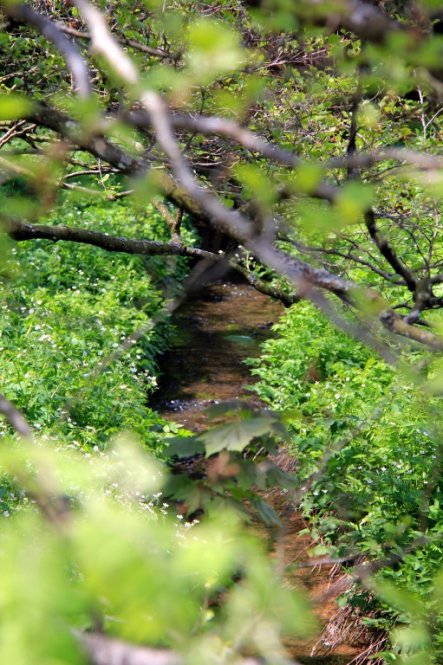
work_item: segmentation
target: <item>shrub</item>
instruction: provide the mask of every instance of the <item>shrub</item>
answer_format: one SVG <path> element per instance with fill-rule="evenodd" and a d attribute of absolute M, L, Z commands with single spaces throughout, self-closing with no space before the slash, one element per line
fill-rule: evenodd
<path fill-rule="evenodd" d="M 180 279 L 187 267 L 181 258 L 166 267 L 164 262 L 121 254 L 110 254 L 94 247 L 72 243 L 60 244 L 42 240 L 13 245 L 10 249 L 9 273 L 0 284 L 0 306 L 2 314 L 0 328 L 2 390 L 25 414 L 35 428 L 48 435 L 63 435 L 68 442 L 90 446 L 102 446 L 113 432 L 128 430 L 138 433 L 149 447 L 161 445 L 157 433 L 161 419 L 147 407 L 147 395 L 156 387 L 157 357 L 168 345 L 171 324 L 162 310 L 164 298 L 161 288 L 172 269 Z M 74 203 L 67 198 L 52 215 L 50 223 L 64 223 L 124 235 L 129 229 L 132 235 L 167 239 L 167 232 L 159 215 L 149 208 L 143 216 L 124 203 Z M 139 343 L 121 354 L 116 353 L 135 331 L 146 330 Z M 113 361 L 99 369 L 111 356 Z"/>

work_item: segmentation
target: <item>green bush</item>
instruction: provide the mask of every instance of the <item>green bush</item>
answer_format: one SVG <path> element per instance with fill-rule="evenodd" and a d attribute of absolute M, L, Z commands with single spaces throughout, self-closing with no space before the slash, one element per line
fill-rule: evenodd
<path fill-rule="evenodd" d="M 439 453 L 438 400 L 425 395 L 373 355 L 369 350 L 338 331 L 308 303 L 301 303 L 292 307 L 274 328 L 275 336 L 264 343 L 261 358 L 249 361 L 259 381 L 253 388 L 271 407 L 283 413 L 290 432 L 289 449 L 297 459 L 300 484 L 316 470 L 327 450 L 333 451 L 321 476 L 303 497 L 303 509 L 311 521 L 313 535 L 332 546 L 332 553 L 347 557 L 362 554 L 371 559 L 385 556 L 387 552 L 399 552 L 423 532 L 431 543 L 406 555 L 402 563 L 381 573 L 382 579 L 396 582 L 411 593 L 418 593 L 429 612 L 434 605 L 435 576 L 443 564 L 443 494 L 439 481 L 432 485 L 432 474 L 440 478 Z M 386 601 L 382 606 L 387 613 L 387 625 L 402 616 L 402 621 L 412 620 L 407 612 L 398 613 L 399 606 Z"/>
<path fill-rule="evenodd" d="M 63 435 L 68 442 L 90 446 L 102 446 L 112 433 L 124 430 L 135 431 L 149 447 L 161 445 L 155 430 L 162 421 L 147 406 L 147 396 L 156 386 L 158 355 L 167 348 L 171 325 L 162 310 L 164 298 L 161 288 L 170 274 L 179 278 L 185 274 L 186 264 L 181 258 L 172 264 L 152 259 L 109 253 L 91 246 L 45 241 L 18 242 L 9 248 L 9 278 L 5 277 L 0 286 L 1 391 L 22 410 L 35 429 L 52 436 Z M 116 234 L 167 240 L 167 230 L 158 214 L 149 208 L 143 215 L 123 203 L 74 203 L 68 199 L 63 202 L 51 216 L 50 224 L 64 223 Z M 120 346 L 141 328 L 146 331 L 139 343 L 119 354 Z M 3 421 L 0 426 L 5 431 Z"/>

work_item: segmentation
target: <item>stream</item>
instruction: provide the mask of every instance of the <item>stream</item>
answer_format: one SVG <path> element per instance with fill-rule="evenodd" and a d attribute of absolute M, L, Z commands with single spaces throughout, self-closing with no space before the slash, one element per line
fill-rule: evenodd
<path fill-rule="evenodd" d="M 261 294 L 247 284 L 223 282 L 210 285 L 205 291 L 190 299 L 177 312 L 174 317 L 176 332 L 171 350 L 164 355 L 162 361 L 163 373 L 158 390 L 150 404 L 164 417 L 178 422 L 193 431 L 200 431 L 207 426 L 204 410 L 212 404 L 238 398 L 260 405 L 259 399 L 246 389 L 254 381 L 243 361 L 247 358 L 260 355 L 260 344 L 270 335 L 270 328 L 283 312 L 282 306 Z"/>
<path fill-rule="evenodd" d="M 240 398 L 258 406 L 260 402 L 256 395 L 247 388 L 255 381 L 243 361 L 247 358 L 259 356 L 261 343 L 271 335 L 270 328 L 283 312 L 283 307 L 246 284 L 240 283 L 221 282 L 209 286 L 205 291 L 190 299 L 175 314 L 176 335 L 170 351 L 162 357 L 163 372 L 158 391 L 150 403 L 163 417 L 181 424 L 188 429 L 197 432 L 208 427 L 204 409 L 214 403 Z M 346 575 L 327 566 L 316 567 L 304 566 L 297 568 L 292 565 L 288 579 L 289 583 L 304 588 L 322 625 L 328 626 L 324 634 L 309 642 L 287 641 L 289 654 L 300 662 L 316 665 L 343 665 L 359 655 L 364 648 L 364 644 L 342 643 L 334 632 L 346 633 L 347 625 L 336 619 L 338 607 L 334 599 L 346 589 Z M 299 533 L 306 525 L 301 515 L 295 512 L 286 519 L 283 543 L 281 537 L 278 546 L 280 557 L 283 549 L 285 563 L 289 565 L 306 560 L 313 543 L 308 535 Z M 263 535 L 270 543 L 270 551 L 276 548 L 275 535 L 261 528 Z M 278 499 L 274 509 L 279 510 Z"/>

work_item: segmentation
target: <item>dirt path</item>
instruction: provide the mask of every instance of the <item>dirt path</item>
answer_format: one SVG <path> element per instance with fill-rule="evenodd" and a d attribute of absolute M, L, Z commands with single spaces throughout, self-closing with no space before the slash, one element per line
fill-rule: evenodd
<path fill-rule="evenodd" d="M 195 432 L 207 428 L 204 408 L 216 402 L 240 398 L 259 404 L 258 399 L 246 389 L 254 381 L 242 360 L 259 355 L 259 346 L 270 334 L 269 329 L 282 313 L 282 307 L 245 284 L 220 283 L 209 287 L 204 294 L 191 301 L 175 315 L 177 330 L 175 345 L 163 358 L 164 375 L 160 382 L 160 388 L 152 405 L 165 417 L 180 423 Z M 323 626 L 329 626 L 325 633 L 310 642 L 294 641 L 288 642 L 288 650 L 293 658 L 310 664 L 339 665 L 350 662 L 363 648 L 348 644 L 333 645 L 336 638 L 331 620 L 337 612 L 336 596 L 344 590 L 345 578 L 341 573 L 333 573 L 330 566 L 313 567 L 305 564 L 309 557 L 309 551 L 313 544 L 309 536 L 299 533 L 307 526 L 299 514 L 293 513 L 285 518 L 285 533 L 278 543 L 273 543 L 271 534 L 263 530 L 262 535 L 270 540 L 270 550 L 278 551 L 291 571 L 288 575 L 288 582 L 305 589 Z"/>

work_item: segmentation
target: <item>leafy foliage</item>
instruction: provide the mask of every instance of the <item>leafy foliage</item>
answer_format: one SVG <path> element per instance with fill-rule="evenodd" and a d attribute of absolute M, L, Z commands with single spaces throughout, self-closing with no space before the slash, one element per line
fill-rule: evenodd
<path fill-rule="evenodd" d="M 111 434 L 126 429 L 139 433 L 149 446 L 159 445 L 159 437 L 154 433 L 162 421 L 146 406 L 146 395 L 156 387 L 158 356 L 168 345 L 170 324 L 166 315 L 161 313 L 163 301 L 161 289 L 166 273 L 155 260 L 120 255 L 108 256 L 98 249 L 79 245 L 71 247 L 40 240 L 31 246 L 17 245 L 11 248 L 9 266 L 10 278 L 5 277 L 1 289 L 1 366 L 4 394 L 19 406 L 37 430 L 51 436 L 66 436 L 67 440 L 78 445 L 103 446 Z M 138 226 L 140 233 L 157 237 L 165 232 L 158 214 L 149 211 L 143 215 L 122 204 L 73 203 L 68 199 L 53 214 L 54 223 L 80 222 L 86 229 L 92 225 L 107 232 L 120 233 L 129 225 Z M 146 329 L 140 343 L 119 354 L 120 347 L 140 329 Z M 98 373 L 97 368 L 117 352 L 117 357 Z M 184 263 L 179 261 L 176 268 L 177 277 L 184 273 Z M 151 321 L 161 314 L 155 326 Z"/>
<path fill-rule="evenodd" d="M 274 327 L 276 337 L 264 342 L 261 359 L 249 361 L 260 381 L 252 388 L 273 408 L 281 412 L 290 432 L 290 447 L 298 462 L 299 484 L 303 485 L 324 462 L 323 472 L 310 486 L 303 499 L 304 511 L 311 521 L 313 536 L 329 544 L 332 555 L 352 559 L 361 556 L 376 559 L 406 550 L 400 564 L 384 569 L 374 587 L 383 602 L 383 612 L 377 625 L 391 626 L 393 622 L 415 623 L 417 610 L 411 611 L 405 600 L 417 596 L 417 606 L 423 617 L 437 611 L 435 599 L 443 554 L 443 535 L 442 490 L 440 480 L 440 429 L 436 415 L 440 407 L 440 399 L 426 397 L 416 388 L 371 354 L 366 348 L 334 330 L 330 323 L 309 305 L 298 304 L 288 311 L 283 320 Z M 353 589 L 349 596 L 350 602 L 373 610 L 373 602 L 364 594 Z M 429 644 L 439 649 L 439 640 L 432 640 L 424 624 L 424 659 L 430 659 Z M 407 555 L 407 549 L 425 533 L 425 539 L 420 547 Z M 405 633 L 402 640 L 396 632 L 393 641 L 415 640 L 414 634 Z M 395 583 L 391 588 L 386 580 Z"/>
<path fill-rule="evenodd" d="M 282 441 L 286 431 L 278 415 L 254 408 L 240 400 L 216 404 L 208 410 L 209 416 L 218 418 L 223 414 L 228 421 L 223 424 L 214 426 L 198 435 L 179 436 L 168 440 L 166 455 L 172 460 L 189 459 L 194 460 L 197 473 L 189 475 L 177 473 L 166 486 L 166 491 L 183 503 L 183 509 L 190 515 L 202 510 L 209 514 L 226 506 L 246 514 L 245 502 L 249 503 L 265 524 L 281 526 L 279 518 L 270 504 L 258 493 L 277 487 L 286 489 L 295 487 L 292 475 L 283 471 L 270 456 L 277 451 L 277 441 Z M 203 469 L 195 460 L 204 455 L 207 460 Z"/>
<path fill-rule="evenodd" d="M 243 529 L 238 517 L 227 511 L 204 524 L 185 523 L 169 518 L 161 506 L 162 471 L 157 462 L 147 458 L 133 442 L 121 440 L 106 452 L 91 457 L 80 452 L 39 444 L 28 447 L 24 444 L 2 448 L 0 465 L 3 471 L 14 474 L 20 471 L 22 487 L 28 491 L 68 496 L 72 508 L 50 523 L 28 503 L 4 525 L 0 573 L 2 581 L 0 599 L 2 609 L 0 654 L 5 661 L 12 659 L 19 665 L 86 662 L 81 649 L 81 633 L 99 622 L 108 634 L 130 640 L 134 644 L 147 642 L 172 648 L 198 663 L 214 658 L 223 650 L 229 659 L 235 659 L 245 650 L 253 649 L 272 663 L 281 647 L 281 634 L 304 636 L 311 633 L 316 623 L 309 617 L 306 604 L 296 591 L 281 588 L 264 553 Z M 238 570 L 242 570 L 242 583 L 233 586 L 231 580 Z M 23 474 L 25 459 L 29 469 Z"/>
<path fill-rule="evenodd" d="M 104 631 L 134 642 L 150 642 L 185 652 L 190 662 L 229 661 L 252 651 L 272 663 L 283 659 L 279 634 L 307 616 L 300 603 L 278 583 L 259 549 L 249 541 L 227 507 L 249 501 L 269 523 L 276 518 L 256 490 L 278 485 L 299 493 L 314 530 L 339 556 L 389 562 L 366 585 L 385 613 L 374 620 L 409 623 L 394 634 L 395 647 L 385 659 L 418 663 L 441 657 L 441 461 L 440 424 L 441 362 L 399 343 L 388 331 L 442 352 L 443 264 L 440 211 L 442 194 L 441 33 L 441 8 L 433 2 L 305 2 L 238 0 L 96 3 L 112 17 L 112 31 L 86 1 L 35 0 L 30 6 L 1 0 L 0 191 L 2 233 L 17 242 L 1 268 L 1 389 L 50 443 L 48 449 L 10 442 L 1 455 L 5 476 L 1 491 L 5 519 L 14 505 L 0 557 L 1 657 L 13 663 L 80 662 L 71 628 L 91 628 L 97 618 Z M 190 513 L 204 508 L 213 518 L 188 530 L 172 525 L 150 496 L 130 494 L 140 476 L 156 475 L 129 454 L 111 471 L 115 459 L 102 452 L 111 434 L 129 429 L 139 434 L 144 445 L 161 453 L 161 419 L 146 407 L 146 395 L 155 387 L 158 355 L 168 346 L 169 324 L 164 300 L 187 270 L 176 253 L 202 257 L 213 266 L 229 265 L 259 289 L 288 303 L 306 298 L 361 341 L 352 341 L 303 304 L 288 313 L 255 369 L 258 395 L 284 416 L 299 467 L 295 478 L 281 473 L 267 458 L 275 449 L 274 436 L 287 437 L 275 412 L 242 412 L 210 432 L 170 443 L 169 456 L 207 455 L 208 473 L 196 483 L 173 475 L 165 489 L 183 501 Z M 169 262 L 141 258 L 139 240 L 159 240 Z M 128 255 L 111 258 L 90 247 L 77 221 L 105 247 Z M 184 213 L 191 215 L 202 236 L 197 251 L 181 223 Z M 55 489 L 38 469 L 41 462 L 60 483 Z M 95 452 L 92 461 L 66 451 L 72 447 Z M 131 336 L 136 329 L 146 329 L 140 346 L 131 346 Z M 352 595 L 351 603 L 372 603 L 366 592 Z M 67 248 L 64 224 L 80 245 Z M 62 187 L 78 196 L 57 204 Z M 239 567 L 245 577 L 240 585 L 229 586 Z M 97 486 L 96 465 L 110 472 Z M 221 585 L 230 587 L 221 602 L 215 590 Z M 64 516 L 62 496 L 74 504 Z M 163 210 L 166 227 L 150 206 Z M 375 350 L 399 369 L 388 367 Z"/>

